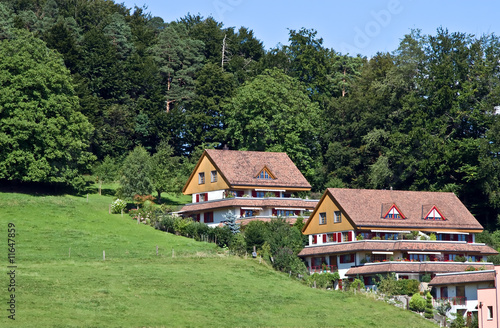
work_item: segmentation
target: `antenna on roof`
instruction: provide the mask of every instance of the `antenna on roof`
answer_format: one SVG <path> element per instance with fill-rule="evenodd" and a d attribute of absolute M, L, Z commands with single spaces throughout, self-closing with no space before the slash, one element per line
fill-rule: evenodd
<path fill-rule="evenodd" d="M 225 145 L 224 143 L 223 150 L 229 150 L 229 148 L 226 143 Z"/>

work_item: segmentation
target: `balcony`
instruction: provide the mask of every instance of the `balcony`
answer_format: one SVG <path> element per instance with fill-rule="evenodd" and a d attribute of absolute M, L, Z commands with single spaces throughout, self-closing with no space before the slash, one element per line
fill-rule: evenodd
<path fill-rule="evenodd" d="M 466 305 L 467 299 L 465 296 L 457 296 L 453 297 L 443 297 L 435 299 L 433 299 L 433 305 L 436 306 L 446 302 L 448 302 L 453 306 L 461 305 L 465 306 Z"/>
<path fill-rule="evenodd" d="M 314 266 L 308 267 L 308 270 L 310 274 L 317 273 L 330 273 L 338 271 L 338 267 L 335 265 L 324 265 L 320 266 Z"/>

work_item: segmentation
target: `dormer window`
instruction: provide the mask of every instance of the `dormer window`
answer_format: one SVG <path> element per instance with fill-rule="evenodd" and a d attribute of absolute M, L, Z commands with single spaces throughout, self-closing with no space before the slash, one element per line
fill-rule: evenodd
<path fill-rule="evenodd" d="M 426 216 L 423 218 L 426 220 L 446 220 L 442 215 L 438 209 L 437 210 L 436 206 L 433 206 Z"/>
<path fill-rule="evenodd" d="M 383 217 L 385 218 L 383 219 L 403 219 L 405 218 L 395 204 L 393 204 Z"/>
<path fill-rule="evenodd" d="M 267 167 L 264 167 L 259 173 L 256 177 L 257 179 L 272 180 L 276 178 L 271 174 L 271 173 Z"/>

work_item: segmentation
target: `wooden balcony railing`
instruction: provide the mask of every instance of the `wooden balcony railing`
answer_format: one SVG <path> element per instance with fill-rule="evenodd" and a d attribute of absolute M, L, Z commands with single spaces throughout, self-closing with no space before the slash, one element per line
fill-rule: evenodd
<path fill-rule="evenodd" d="M 325 272 L 329 273 L 338 271 L 338 267 L 334 265 L 326 265 L 324 266 L 312 266 L 308 268 L 310 274 L 317 273 L 321 273 Z"/>

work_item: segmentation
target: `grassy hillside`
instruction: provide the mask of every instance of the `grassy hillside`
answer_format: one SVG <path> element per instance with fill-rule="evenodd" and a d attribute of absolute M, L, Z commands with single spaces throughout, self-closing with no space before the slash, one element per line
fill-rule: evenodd
<path fill-rule="evenodd" d="M 297 327 L 436 327 L 417 315 L 367 298 L 346 293 L 311 289 L 253 260 L 229 256 L 212 244 L 203 243 L 161 232 L 144 225 L 138 225 L 127 216 L 108 214 L 108 205 L 112 199 L 108 196 L 90 195 L 88 203 L 86 197 L 62 196 L 40 196 L 0 192 L 0 222 L 4 243 L 0 250 L 0 278 L 2 311 L 0 326 L 25 327 L 170 327 L 179 326 L 202 327 L 268 326 Z M 7 252 L 7 226 L 10 221 L 16 225 L 16 322 L 7 319 L 6 303 L 8 299 Z M 156 256 L 156 245 L 160 252 Z M 107 257 L 103 261 L 103 250 Z"/>

